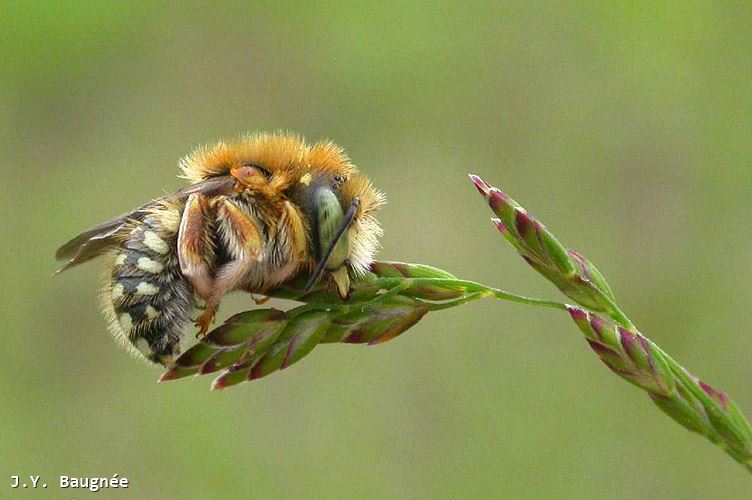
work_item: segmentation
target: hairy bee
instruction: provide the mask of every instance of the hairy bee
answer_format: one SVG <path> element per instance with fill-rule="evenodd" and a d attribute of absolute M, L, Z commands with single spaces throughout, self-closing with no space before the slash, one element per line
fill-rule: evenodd
<path fill-rule="evenodd" d="M 201 336 L 207 333 L 224 294 L 238 290 L 261 294 L 303 273 L 310 273 L 309 288 L 323 275 L 345 300 L 350 291 L 350 277 L 362 275 L 371 264 L 381 230 L 373 214 L 385 199 L 350 161 L 342 149 L 327 140 L 309 146 L 299 137 L 287 134 L 255 134 L 230 143 L 223 142 L 196 150 L 181 160 L 179 166 L 191 185 L 86 231 L 59 248 L 55 257 L 69 260 L 60 272 L 105 253 L 109 258 L 108 277 L 102 299 L 112 332 L 149 360 L 168 366 L 178 353 L 182 331 L 194 307 L 203 303 L 203 311 L 195 321 Z"/>

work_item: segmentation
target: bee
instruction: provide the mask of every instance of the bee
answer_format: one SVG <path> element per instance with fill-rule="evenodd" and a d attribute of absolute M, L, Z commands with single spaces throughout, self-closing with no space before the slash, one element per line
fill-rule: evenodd
<path fill-rule="evenodd" d="M 310 145 L 297 135 L 278 133 L 259 133 L 197 149 L 180 160 L 179 166 L 190 185 L 87 230 L 60 247 L 55 255 L 58 260 L 69 260 L 57 273 L 106 254 L 108 263 L 102 300 L 110 331 L 137 355 L 167 367 L 178 354 L 183 330 L 195 307 L 204 309 L 194 321 L 199 330 L 197 336 L 205 336 L 213 321 L 223 296 L 231 291 L 244 291 L 260 295 L 305 273 L 310 275 L 306 289 L 310 289 L 321 277 L 345 299 L 349 296 L 351 279 L 363 275 L 372 263 L 381 230 L 374 213 L 384 202 L 384 197 L 353 164 L 342 149 L 329 140 Z"/>

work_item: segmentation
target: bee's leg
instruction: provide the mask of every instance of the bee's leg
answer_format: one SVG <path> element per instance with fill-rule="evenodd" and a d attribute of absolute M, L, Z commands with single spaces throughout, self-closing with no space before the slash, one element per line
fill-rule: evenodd
<path fill-rule="evenodd" d="M 258 263 L 262 256 L 262 236 L 257 224 L 237 207 L 234 203 L 225 199 L 218 207 L 218 222 L 234 235 L 232 253 L 241 257 L 228 263 L 218 270 L 210 291 L 206 298 L 205 311 L 196 319 L 196 324 L 200 329 L 197 336 L 202 336 L 207 333 L 216 313 L 222 297 L 227 293 L 237 288 L 242 284 L 251 268 Z"/>
<path fill-rule="evenodd" d="M 195 324 L 199 327 L 199 331 L 196 336 L 203 337 L 208 331 L 218 310 L 219 304 L 223 296 L 237 287 L 244 279 L 250 266 L 255 263 L 244 260 L 237 260 L 224 265 L 218 272 L 211 291 L 206 300 L 204 310 L 200 316 L 196 319 Z"/>
<path fill-rule="evenodd" d="M 295 208 L 293 204 L 286 200 L 282 205 L 283 210 L 282 215 L 277 225 L 276 244 L 277 248 L 285 248 L 289 246 L 291 251 L 291 257 L 300 263 L 304 262 L 307 251 L 308 244 L 305 227 L 303 221 L 303 217 L 299 209 Z"/>
<path fill-rule="evenodd" d="M 209 216 L 208 202 L 205 196 L 195 192 L 188 197 L 183 212 L 179 229 L 177 247 L 181 272 L 189 281 L 198 295 L 205 299 L 210 295 L 212 287 L 212 280 L 210 270 L 210 266 L 213 260 L 214 250 L 210 234 L 211 222 Z"/>
<path fill-rule="evenodd" d="M 215 306 L 211 308 L 205 308 L 203 313 L 194 321 L 195 326 L 199 327 L 199 331 L 195 334 L 196 338 L 202 338 L 207 334 L 217 312 L 218 306 Z"/>

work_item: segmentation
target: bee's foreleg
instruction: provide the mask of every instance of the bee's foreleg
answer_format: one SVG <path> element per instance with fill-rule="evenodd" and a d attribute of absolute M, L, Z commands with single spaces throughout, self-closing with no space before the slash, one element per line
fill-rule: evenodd
<path fill-rule="evenodd" d="M 234 247 L 231 252 L 240 257 L 230 262 L 219 269 L 206 298 L 205 311 L 196 319 L 196 324 L 200 329 L 197 336 L 202 336 L 207 333 L 217 311 L 220 301 L 225 294 L 240 287 L 243 283 L 250 269 L 257 264 L 262 257 L 262 236 L 256 222 L 243 212 L 232 202 L 226 199 L 218 206 L 218 215 L 220 223 L 233 235 L 232 239 Z"/>
<path fill-rule="evenodd" d="M 307 239 L 305 226 L 303 222 L 303 217 L 299 210 L 289 201 L 283 202 L 283 212 L 278 227 L 284 228 L 286 231 L 278 231 L 278 234 L 287 234 L 287 239 L 291 247 L 294 258 L 302 262 L 305 258 L 308 244 Z"/>
<path fill-rule="evenodd" d="M 210 295 L 212 288 L 212 280 L 210 268 L 213 259 L 214 249 L 211 241 L 208 203 L 206 197 L 198 193 L 194 193 L 189 196 L 186 202 L 181 219 L 179 230 L 177 246 L 181 272 L 186 277 L 193 287 L 197 295 L 205 299 Z"/>

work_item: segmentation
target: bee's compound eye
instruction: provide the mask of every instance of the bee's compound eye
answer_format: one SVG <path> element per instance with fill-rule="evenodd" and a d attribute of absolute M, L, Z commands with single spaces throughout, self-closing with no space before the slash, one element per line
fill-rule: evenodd
<path fill-rule="evenodd" d="M 335 175 L 333 178 L 334 185 L 338 187 L 340 185 L 346 181 L 346 177 L 342 176 L 344 175 Z"/>

